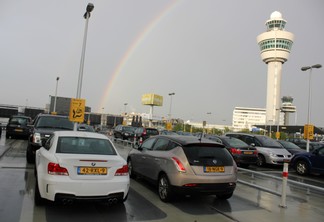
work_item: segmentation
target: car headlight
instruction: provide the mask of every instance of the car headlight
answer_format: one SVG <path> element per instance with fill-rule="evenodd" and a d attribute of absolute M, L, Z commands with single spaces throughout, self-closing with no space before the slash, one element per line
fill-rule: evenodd
<path fill-rule="evenodd" d="M 40 133 L 34 133 L 33 136 L 33 143 L 36 143 L 41 144 L 41 137 Z"/>
<path fill-rule="evenodd" d="M 269 152 L 269 156 L 272 157 L 276 157 L 277 155 L 275 153 L 271 152 Z"/>

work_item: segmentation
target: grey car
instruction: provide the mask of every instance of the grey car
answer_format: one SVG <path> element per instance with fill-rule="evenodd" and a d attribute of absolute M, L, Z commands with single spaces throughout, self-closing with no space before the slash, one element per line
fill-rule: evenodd
<path fill-rule="evenodd" d="M 259 166 L 263 166 L 267 164 L 274 165 L 282 165 L 286 161 L 290 161 L 291 157 L 292 159 L 292 154 L 289 152 L 280 144 L 275 140 L 267 136 L 263 135 L 254 134 L 240 133 L 226 133 L 226 136 L 229 136 L 237 138 L 242 140 L 246 143 L 257 148 L 258 152 L 258 160 L 256 164 Z"/>
<path fill-rule="evenodd" d="M 222 144 L 202 138 L 202 139 L 192 136 L 170 135 L 154 136 L 144 141 L 142 145 L 137 148 L 133 148 L 130 152 L 127 159 L 130 175 L 133 179 L 139 176 L 157 185 L 160 199 L 165 202 L 171 201 L 176 195 L 183 194 L 202 194 L 215 195 L 220 199 L 227 199 L 232 196 L 236 186 L 237 178 L 237 167 L 235 162 L 231 155 Z"/>

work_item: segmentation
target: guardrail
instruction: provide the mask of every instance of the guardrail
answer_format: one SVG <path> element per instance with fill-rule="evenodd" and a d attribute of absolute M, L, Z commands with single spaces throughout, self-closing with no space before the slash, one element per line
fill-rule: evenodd
<path fill-rule="evenodd" d="M 300 182 L 288 179 L 287 181 L 288 183 L 296 185 L 307 188 L 307 194 L 310 194 L 310 191 L 311 189 L 319 191 L 324 192 L 324 188 L 312 185 L 307 184 Z M 260 172 L 258 172 L 251 170 L 243 168 L 237 168 L 241 171 L 250 172 L 253 179 L 254 175 L 261 175 L 261 176 L 270 178 L 278 180 L 282 180 L 282 177 L 275 176 Z M 258 185 L 246 182 L 247 181 L 238 180 L 240 183 L 252 186 L 265 191 L 281 196 L 281 193 L 259 186 Z"/>

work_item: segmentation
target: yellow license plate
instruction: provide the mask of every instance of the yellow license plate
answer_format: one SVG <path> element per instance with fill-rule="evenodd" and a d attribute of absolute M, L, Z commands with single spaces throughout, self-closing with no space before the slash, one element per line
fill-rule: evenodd
<path fill-rule="evenodd" d="M 21 129 L 16 129 L 13 131 L 19 132 L 23 132 L 23 130 Z"/>
<path fill-rule="evenodd" d="M 222 173 L 226 171 L 225 170 L 224 166 L 205 166 L 204 168 L 204 172 L 209 173 L 214 173 L 218 172 Z"/>
<path fill-rule="evenodd" d="M 249 154 L 249 155 L 254 153 L 251 151 L 245 151 L 244 154 Z"/>
<path fill-rule="evenodd" d="M 107 175 L 107 168 L 99 167 L 78 167 L 78 174 L 81 175 Z"/>

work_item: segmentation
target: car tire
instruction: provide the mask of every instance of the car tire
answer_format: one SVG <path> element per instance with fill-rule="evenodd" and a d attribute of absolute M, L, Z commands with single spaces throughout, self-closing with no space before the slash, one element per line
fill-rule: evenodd
<path fill-rule="evenodd" d="M 36 178 L 35 185 L 35 191 L 34 202 L 36 206 L 39 206 L 44 205 L 45 201 L 45 199 L 41 197 L 40 193 L 37 179 Z"/>
<path fill-rule="evenodd" d="M 307 162 L 303 160 L 298 160 L 295 165 L 295 169 L 297 173 L 297 174 L 302 175 L 307 175 L 309 172 L 309 166 Z"/>
<path fill-rule="evenodd" d="M 9 139 L 10 137 L 10 135 L 8 134 L 6 134 L 6 139 Z"/>
<path fill-rule="evenodd" d="M 127 163 L 129 171 L 129 175 L 131 177 L 129 178 L 136 179 L 136 175 L 133 169 L 133 167 L 131 159 L 128 159 Z"/>
<path fill-rule="evenodd" d="M 31 163 L 29 164 L 35 163 L 35 159 L 34 155 L 32 151 L 32 148 L 29 144 L 26 151 L 26 157 L 27 163 Z"/>
<path fill-rule="evenodd" d="M 226 200 L 232 197 L 233 193 L 232 191 L 231 193 L 225 194 L 217 194 L 216 196 L 217 198 L 222 200 Z"/>
<path fill-rule="evenodd" d="M 259 154 L 258 157 L 256 164 L 256 165 L 260 167 L 265 165 L 266 163 L 265 157 L 263 155 Z"/>
<path fill-rule="evenodd" d="M 159 177 L 158 182 L 158 192 L 160 199 L 164 202 L 169 202 L 173 200 L 173 194 L 171 185 L 168 178 L 166 174 L 163 174 Z"/>

